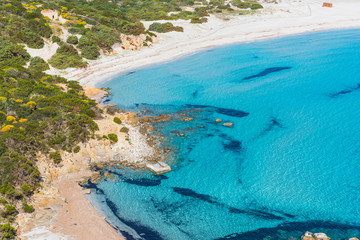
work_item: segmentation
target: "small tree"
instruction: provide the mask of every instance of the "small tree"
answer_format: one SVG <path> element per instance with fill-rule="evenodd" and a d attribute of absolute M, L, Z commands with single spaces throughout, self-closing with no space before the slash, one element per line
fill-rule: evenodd
<path fill-rule="evenodd" d="M 118 136 L 116 134 L 112 133 L 108 134 L 108 136 L 109 140 L 116 143 L 117 141 L 118 143 Z"/>
<path fill-rule="evenodd" d="M 36 57 L 31 58 L 30 62 L 29 69 L 33 71 L 45 71 L 49 69 L 49 67 L 48 63 L 44 61 L 41 57 L 36 56 Z"/>
<path fill-rule="evenodd" d="M 34 210 L 33 206 L 29 205 L 28 204 L 24 202 L 23 204 L 23 208 L 26 213 L 32 213 Z"/>
<path fill-rule="evenodd" d="M 51 152 L 50 154 L 50 158 L 52 159 L 55 164 L 59 164 L 62 160 L 61 156 L 59 152 L 60 151 L 54 151 L 56 152 Z"/>
<path fill-rule="evenodd" d="M 129 128 L 125 127 L 122 127 L 120 130 L 120 132 L 124 133 L 128 133 L 129 132 Z"/>
<path fill-rule="evenodd" d="M 80 146 L 76 146 L 73 150 L 74 153 L 78 153 L 80 150 Z"/>
<path fill-rule="evenodd" d="M 29 196 L 31 195 L 32 191 L 33 190 L 31 186 L 28 185 L 30 184 L 25 183 L 21 186 L 21 190 L 24 195 Z"/>
<path fill-rule="evenodd" d="M 78 43 L 78 39 L 77 36 L 72 35 L 68 37 L 66 41 L 66 42 L 70 44 L 74 44 L 74 45 Z"/>
<path fill-rule="evenodd" d="M 52 36 L 52 42 L 53 42 L 56 43 L 54 42 L 58 43 L 62 40 L 57 36 Z"/>
<path fill-rule="evenodd" d="M 0 225 L 2 227 L 0 228 L 2 233 L 1 236 L 2 239 L 11 239 L 15 237 L 16 232 L 15 228 L 14 228 L 9 224 L 2 224 L 4 225 Z"/>
<path fill-rule="evenodd" d="M 121 124 L 122 122 L 118 117 L 114 117 L 113 121 L 118 124 Z"/>

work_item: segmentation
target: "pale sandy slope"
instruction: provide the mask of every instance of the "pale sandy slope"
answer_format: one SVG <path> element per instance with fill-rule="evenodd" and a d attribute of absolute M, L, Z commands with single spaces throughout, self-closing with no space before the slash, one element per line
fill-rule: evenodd
<path fill-rule="evenodd" d="M 333 0 L 334 8 L 322 8 L 322 1 L 314 0 L 283 0 L 278 4 L 265 4 L 265 9 L 251 16 L 241 16 L 237 15 L 229 16 L 210 16 L 208 23 L 199 25 L 197 24 L 191 24 L 187 21 L 181 20 L 173 21 L 175 25 L 184 26 L 184 33 L 174 32 L 163 34 L 158 44 L 154 44 L 152 48 L 144 48 L 140 51 L 120 51 L 120 53 L 114 56 L 102 56 L 99 60 L 91 61 L 90 67 L 86 69 L 69 69 L 64 71 L 50 70 L 49 72 L 53 74 L 58 74 L 73 80 L 78 80 L 83 85 L 87 85 L 94 86 L 101 81 L 108 79 L 121 72 L 151 64 L 167 61 L 211 47 L 234 43 L 252 41 L 281 36 L 320 30 L 347 28 L 356 28 L 360 27 L 360 1 L 354 0 Z M 152 22 L 144 22 L 145 26 L 149 26 Z"/>

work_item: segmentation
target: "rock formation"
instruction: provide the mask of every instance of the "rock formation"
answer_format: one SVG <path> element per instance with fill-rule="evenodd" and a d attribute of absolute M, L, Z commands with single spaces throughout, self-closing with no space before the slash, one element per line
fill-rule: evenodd
<path fill-rule="evenodd" d="M 140 50 L 143 46 L 147 46 L 151 47 L 153 43 L 157 43 L 158 41 L 157 37 L 153 36 L 151 36 L 148 34 L 140 34 L 139 36 L 129 35 L 123 35 L 123 34 L 120 36 L 122 44 L 121 47 L 125 50 Z"/>
<path fill-rule="evenodd" d="M 228 127 L 233 127 L 234 125 L 234 124 L 230 122 L 227 122 L 223 124 L 223 126 Z"/>
<path fill-rule="evenodd" d="M 307 231 L 301 238 L 303 240 L 330 240 L 330 238 L 324 233 L 312 233 Z"/>

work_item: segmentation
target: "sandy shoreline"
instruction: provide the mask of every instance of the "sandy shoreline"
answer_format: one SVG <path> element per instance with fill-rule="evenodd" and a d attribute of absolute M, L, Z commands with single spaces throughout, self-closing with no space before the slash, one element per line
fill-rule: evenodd
<path fill-rule="evenodd" d="M 181 20 L 173 21 L 174 25 L 182 26 L 185 29 L 183 33 L 174 32 L 162 34 L 158 43 L 149 48 L 144 48 L 140 51 L 134 51 L 115 49 L 119 54 L 112 56 L 102 56 L 99 60 L 91 61 L 89 67 L 85 69 L 71 69 L 60 71 L 53 69 L 49 71 L 49 73 L 63 76 L 69 79 L 78 81 L 83 85 L 95 86 L 104 81 L 109 80 L 120 73 L 143 67 L 149 65 L 166 62 L 210 48 L 225 45 L 255 41 L 266 39 L 317 31 L 360 27 L 360 3 L 353 0 L 334 0 L 334 8 L 326 8 L 322 7 L 322 2 L 309 0 L 297 1 L 284 0 L 279 4 L 265 4 L 265 8 L 262 12 L 249 16 L 230 15 L 224 16 L 210 16 L 208 23 L 197 25 L 191 24 L 187 21 Z M 152 22 L 144 22 L 144 26 L 149 26 Z"/>
<path fill-rule="evenodd" d="M 54 183 L 54 186 L 59 189 L 60 194 L 66 199 L 66 203 L 58 213 L 57 220 L 53 227 L 65 235 L 71 236 L 75 239 L 99 240 L 100 235 L 102 239 L 115 240 L 121 240 L 125 239 L 113 228 L 108 224 L 100 214 L 86 198 L 85 196 L 85 192 L 78 183 L 80 181 L 85 177 L 90 177 L 93 173 L 90 171 L 81 171 L 81 172 L 70 174 L 62 178 Z"/>
<path fill-rule="evenodd" d="M 62 240 L 83 239 L 96 240 L 100 239 L 121 240 L 125 239 L 109 224 L 105 220 L 104 216 L 99 213 L 85 196 L 89 191 L 84 189 L 77 183 L 85 178 L 92 176 L 93 172 L 86 170 L 82 170 L 78 172 L 67 174 L 57 180 L 52 182 L 52 186 L 56 189 L 56 195 L 52 192 L 45 192 L 41 198 L 39 194 L 35 195 L 36 209 L 35 217 L 27 219 L 27 223 L 21 226 L 20 234 L 21 239 L 34 240 Z M 50 209 L 52 211 L 45 211 Z"/>
<path fill-rule="evenodd" d="M 114 115 L 108 114 L 103 114 L 103 118 L 96 121 L 100 129 L 96 134 L 101 135 L 107 135 L 110 133 L 118 133 L 118 141 L 115 143 L 101 137 L 92 139 L 85 143 L 79 143 L 80 149 L 79 153 L 71 153 L 60 151 L 62 158 L 61 165 L 55 165 L 44 156 L 39 156 L 37 166 L 43 179 L 42 186 L 33 196 L 31 204 L 35 207 L 35 212 L 31 214 L 27 213 L 20 213 L 17 218 L 18 228 L 18 233 L 23 240 L 53 240 L 57 239 L 92 240 L 102 239 L 117 240 L 125 239 L 114 229 L 96 209 L 86 197 L 90 190 L 82 188 L 78 183 L 95 175 L 94 181 L 99 180 L 100 176 L 97 172 L 90 171 L 91 165 L 96 165 L 100 168 L 115 163 L 137 167 L 141 168 L 146 167 L 147 163 L 156 159 L 161 159 L 157 154 L 156 150 L 161 151 L 154 146 L 149 146 L 148 140 L 152 138 L 140 132 L 140 125 L 136 124 L 137 120 L 134 113 L 114 113 Z M 122 120 L 122 124 L 117 124 L 112 120 L 116 116 Z M 130 128 L 128 133 L 119 133 L 122 127 Z"/>

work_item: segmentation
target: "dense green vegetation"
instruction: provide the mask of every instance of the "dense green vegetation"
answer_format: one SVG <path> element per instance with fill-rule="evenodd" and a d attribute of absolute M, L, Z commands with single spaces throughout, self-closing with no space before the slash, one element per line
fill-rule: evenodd
<path fill-rule="evenodd" d="M 12 222 L 18 210 L 14 207 L 18 201 L 23 201 L 23 211 L 28 212 L 33 211 L 32 207 L 25 202 L 38 186 L 41 179 L 40 174 L 35 165 L 39 153 L 44 155 L 48 154 L 55 164 L 61 164 L 60 150 L 71 152 L 73 147 L 80 142 L 85 142 L 98 127 L 93 118 L 100 114 L 95 102 L 85 97 L 80 86 L 75 82 L 68 82 L 62 78 L 49 76 L 39 71 L 35 72 L 15 64 L 6 65 L 1 63 L 0 76 L 0 123 L 1 127 L 0 134 L 0 193 L 3 198 L 4 209 L 1 213 L 1 222 Z M 7 228 L 2 231 L 3 237 L 12 232 Z M 12 56 L 6 63 L 14 62 L 17 56 Z M 24 59 L 20 58 L 18 62 L 22 63 Z M 74 152 L 78 151 L 79 147 L 75 147 Z"/>
<path fill-rule="evenodd" d="M 15 237 L 15 229 L 11 226 L 18 212 L 31 212 L 35 210 L 28 204 L 28 200 L 39 185 L 41 177 L 36 165 L 39 154 L 46 156 L 56 164 L 61 164 L 61 151 L 79 151 L 78 143 L 87 141 L 98 128 L 93 119 L 100 115 L 100 111 L 96 106 L 96 102 L 84 96 L 83 89 L 78 83 L 61 78 L 48 75 L 42 72 L 50 67 L 43 59 L 37 57 L 31 58 L 24 47 L 18 43 L 25 43 L 29 46 L 36 47 L 41 46 L 43 37 L 51 38 L 51 30 L 41 15 L 29 13 L 19 1 L 1 1 L 0 10 L 0 29 L 1 33 L 0 42 L 0 224 L 0 239 L 9 239 Z M 74 58 L 82 64 L 84 63 L 77 50 L 71 45 L 61 42 L 56 56 Z M 51 64 L 57 63 L 55 57 Z M 31 33 L 36 33 L 36 37 L 32 37 Z M 18 26 L 20 21 L 24 25 Z M 41 42 L 36 38 L 40 36 Z M 28 63 L 28 68 L 23 67 Z M 55 36 L 53 40 L 58 42 Z"/>
<path fill-rule="evenodd" d="M 106 53 L 112 51 L 112 46 L 116 43 L 121 43 L 120 34 L 130 35 L 151 34 L 148 30 L 162 33 L 172 31 L 183 31 L 182 27 L 173 26 L 172 23 L 153 23 L 147 31 L 141 21 L 172 20 L 181 19 L 190 20 L 190 22 L 199 24 L 207 22 L 207 16 L 211 13 L 226 11 L 234 11 L 229 4 L 225 5 L 225 0 L 216 0 L 197 2 L 190 0 L 141 0 L 137 1 L 125 0 L 94 0 L 90 1 L 84 0 L 75 1 L 67 0 L 52 1 L 44 0 L 35 1 L 31 0 L 0 0 L 0 33 L 13 44 L 23 43 L 32 48 L 42 48 L 45 41 L 58 43 L 62 46 L 61 37 L 63 30 L 68 29 L 69 33 L 81 35 L 79 38 L 73 35 L 62 41 L 75 46 L 76 51 L 62 51 L 54 55 L 49 62 L 55 68 L 64 69 L 70 67 L 83 67 L 87 65 L 82 58 L 93 60 L 97 58 L 101 49 Z M 263 7 L 254 0 L 233 0 L 232 4 L 238 8 L 254 10 Z M 65 19 L 65 23 L 45 17 L 40 12 L 46 9 L 57 10 L 61 20 Z M 17 45 L 8 44 L 9 49 L 1 49 L 0 59 L 5 51 L 21 51 Z M 185 7 L 195 6 L 193 11 L 181 10 Z"/>
<path fill-rule="evenodd" d="M 156 23 L 152 23 L 149 27 L 149 31 L 152 31 L 160 33 L 164 33 L 172 31 L 182 32 L 184 31 L 182 27 L 178 26 L 175 26 L 171 23 L 170 22 L 162 23 L 154 22 Z"/>
<path fill-rule="evenodd" d="M 245 9 L 249 8 L 253 10 L 259 9 L 264 7 L 263 6 L 255 1 L 256 0 L 232 0 L 231 3 L 235 6 L 239 8 Z"/>
<path fill-rule="evenodd" d="M 84 61 L 83 61 L 77 50 L 71 45 L 64 43 L 60 43 L 60 45 L 56 52 L 56 55 L 52 56 L 50 60 L 49 58 L 49 63 L 54 67 L 60 69 L 65 69 L 70 67 L 74 68 L 86 66 L 88 64 Z"/>
<path fill-rule="evenodd" d="M 44 43 L 43 38 L 50 38 L 52 33 L 51 29 L 39 11 L 28 11 L 23 4 L 19 1 L 10 1 L 0 0 L 0 33 L 4 36 L 8 36 L 13 42 L 18 43 L 23 43 L 27 44 L 30 48 L 42 48 Z"/>

